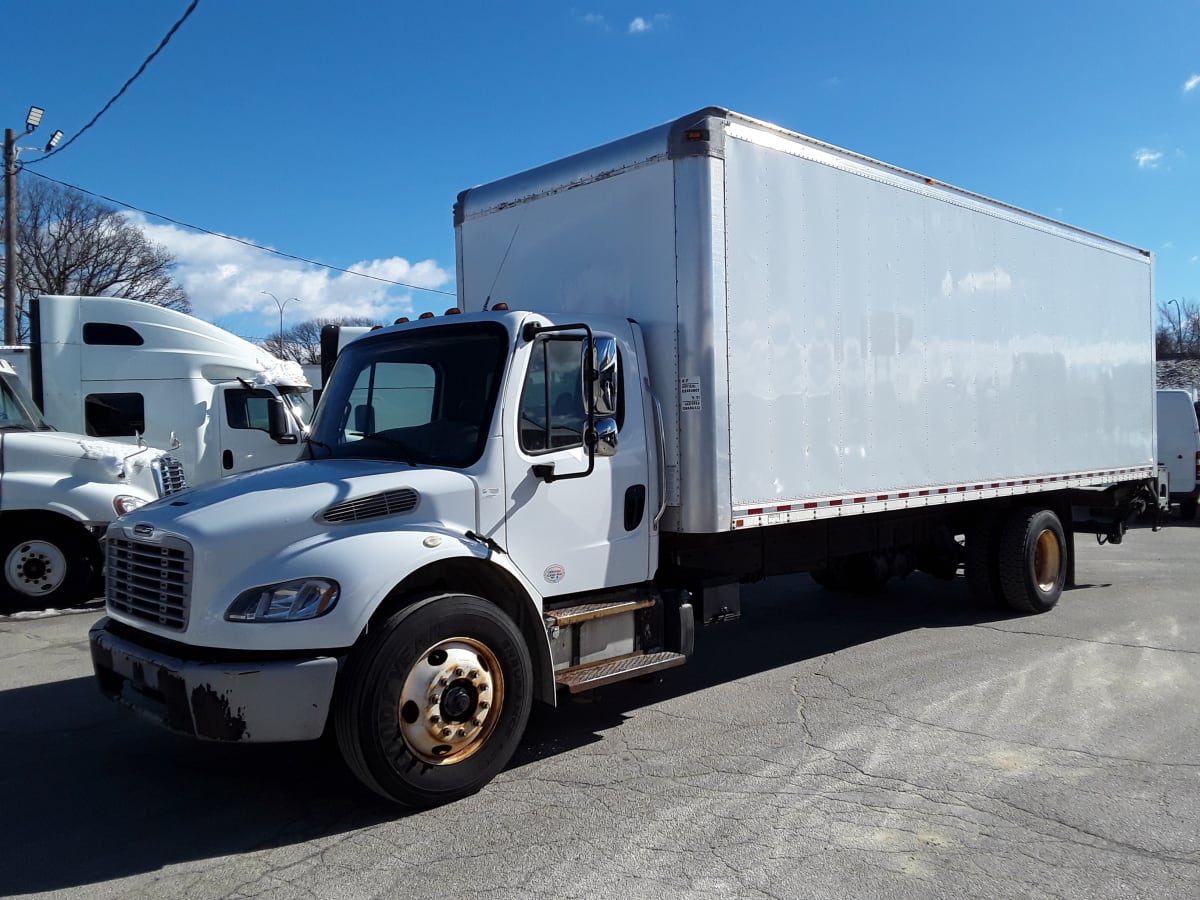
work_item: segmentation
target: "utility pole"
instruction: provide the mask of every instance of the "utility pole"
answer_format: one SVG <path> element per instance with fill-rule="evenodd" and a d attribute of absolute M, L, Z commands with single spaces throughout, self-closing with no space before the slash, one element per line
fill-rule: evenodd
<path fill-rule="evenodd" d="M 16 140 L 30 134 L 38 127 L 44 114 L 43 108 L 31 106 L 26 121 L 25 131 L 19 135 L 12 129 L 5 129 L 4 154 L 5 209 L 4 222 L 5 262 L 4 307 L 4 340 L 7 345 L 15 345 L 18 339 L 17 319 L 18 305 L 17 291 L 18 263 L 18 252 L 17 248 L 19 207 L 18 203 L 17 164 L 19 152 L 23 150 L 35 150 L 39 152 L 48 152 L 62 139 L 63 131 L 55 131 L 44 148 L 17 147 Z"/>
<path fill-rule="evenodd" d="M 16 251 L 17 225 L 16 133 L 9 127 L 5 130 L 4 149 L 5 217 L 5 231 L 4 338 L 5 344 L 11 346 L 17 343 L 17 314 L 16 277 L 17 255 Z"/>

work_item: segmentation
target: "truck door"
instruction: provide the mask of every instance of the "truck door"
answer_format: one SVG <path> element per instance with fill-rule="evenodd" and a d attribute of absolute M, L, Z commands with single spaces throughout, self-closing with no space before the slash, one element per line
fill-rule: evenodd
<path fill-rule="evenodd" d="M 219 405 L 218 414 L 220 441 L 220 472 L 222 476 L 292 461 L 298 457 L 298 449 L 295 441 L 289 444 L 280 444 L 270 437 L 270 422 L 271 404 L 281 402 L 274 391 L 259 388 L 249 389 L 239 386 L 223 388 L 217 391 Z"/>
<path fill-rule="evenodd" d="M 649 577 L 652 522 L 656 511 L 649 493 L 647 435 L 637 354 L 627 336 L 618 336 L 617 451 L 612 457 L 596 456 L 593 471 L 585 477 L 563 478 L 587 470 L 587 454 L 582 446 L 588 417 L 582 388 L 584 335 L 578 332 L 556 332 L 540 335 L 520 348 L 505 409 L 506 550 L 513 561 L 545 597 L 645 581 Z M 548 481 L 534 470 L 553 466 L 554 480 Z"/>

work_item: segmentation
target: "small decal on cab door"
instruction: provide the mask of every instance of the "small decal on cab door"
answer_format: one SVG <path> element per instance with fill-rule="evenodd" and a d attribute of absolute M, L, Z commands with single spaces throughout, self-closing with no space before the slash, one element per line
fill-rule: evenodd
<path fill-rule="evenodd" d="M 543 574 L 544 580 L 549 583 L 554 584 L 562 582 L 565 577 L 565 571 L 564 567 L 558 564 L 552 564 L 546 568 Z"/>

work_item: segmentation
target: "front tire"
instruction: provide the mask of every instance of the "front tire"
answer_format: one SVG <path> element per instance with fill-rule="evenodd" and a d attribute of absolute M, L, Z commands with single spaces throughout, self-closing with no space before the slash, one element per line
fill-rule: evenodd
<path fill-rule="evenodd" d="M 529 651 L 518 628 L 502 610 L 477 596 L 449 594 L 428 598 L 399 611 L 369 632 L 347 661 L 334 711 L 334 726 L 339 747 L 349 768 L 363 783 L 392 802 L 422 809 L 450 802 L 478 791 L 502 770 L 518 746 L 528 720 L 532 699 L 532 666 Z"/>
<path fill-rule="evenodd" d="M 54 522 L 34 520 L 21 527 L 18 534 L 0 538 L 0 609 L 41 609 L 74 605 L 87 599 L 87 589 L 100 567 L 98 549 L 91 546 L 87 535 Z M 18 520 L 8 519 L 6 529 Z"/>
<path fill-rule="evenodd" d="M 1030 613 L 1044 613 L 1056 605 L 1065 586 L 1069 552 L 1063 528 L 1056 514 L 1049 509 L 1022 509 L 1013 511 L 1005 521 L 1000 536 L 1000 579 L 1004 599 L 1012 609 Z"/>

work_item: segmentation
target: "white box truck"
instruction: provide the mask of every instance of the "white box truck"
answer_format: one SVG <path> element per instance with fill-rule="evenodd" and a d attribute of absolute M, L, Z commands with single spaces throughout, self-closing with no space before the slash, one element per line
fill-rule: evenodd
<path fill-rule="evenodd" d="M 145 441 L 170 448 L 181 461 L 193 485 L 254 469 L 295 460 L 311 413 L 311 388 L 298 363 L 279 360 L 247 340 L 185 313 L 126 298 L 63 296 L 40 296 L 31 303 L 31 341 L 26 353 L 30 390 L 48 421 L 56 427 L 118 442 Z"/>
<path fill-rule="evenodd" d="M 1158 460 L 1168 469 L 1169 503 L 1178 503 L 1181 519 L 1194 520 L 1197 512 L 1197 502 L 1200 497 L 1200 420 L 1191 395 L 1187 390 L 1173 389 L 1159 389 L 1156 393 L 1156 427 Z"/>
<path fill-rule="evenodd" d="M 0 567 L 0 613 L 69 605 L 97 596 L 102 565 L 101 539 L 109 522 L 147 503 L 187 487 L 179 461 L 151 447 L 119 444 L 82 435 L 60 432 L 47 425 L 11 363 L 0 358 Z"/>
<path fill-rule="evenodd" d="M 715 107 L 506 180 L 462 192 L 455 211 L 459 308 L 366 334 L 344 347 L 324 389 L 302 462 L 237 477 L 140 510 L 109 530 L 108 616 L 90 634 L 100 690 L 175 730 L 207 740 L 270 741 L 316 739 L 329 724 L 354 774 L 379 794 L 413 807 L 443 803 L 479 789 L 505 765 L 520 739 L 532 704 L 682 664 L 693 654 L 699 626 L 739 617 L 739 583 L 809 569 L 830 587 L 870 586 L 917 569 L 952 578 L 964 563 L 972 592 L 1029 613 L 1050 610 L 1072 578 L 1074 534 L 1093 532 L 1119 543 L 1128 520 L 1156 502 L 1152 273 L 1150 254 Z"/>

